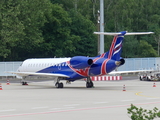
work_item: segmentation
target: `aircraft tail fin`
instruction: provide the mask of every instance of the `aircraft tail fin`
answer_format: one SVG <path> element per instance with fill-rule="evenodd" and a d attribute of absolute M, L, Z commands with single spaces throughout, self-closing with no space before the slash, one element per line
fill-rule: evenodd
<path fill-rule="evenodd" d="M 132 32 L 128 33 L 127 31 L 124 31 L 116 33 L 106 32 L 94 32 L 94 34 L 98 34 L 109 35 L 114 36 L 112 43 L 110 47 L 110 50 L 108 52 L 104 53 L 98 57 L 102 57 L 115 60 L 118 61 L 120 60 L 121 55 L 122 47 L 124 36 L 125 35 L 140 35 L 149 34 L 153 34 L 153 32 Z"/>

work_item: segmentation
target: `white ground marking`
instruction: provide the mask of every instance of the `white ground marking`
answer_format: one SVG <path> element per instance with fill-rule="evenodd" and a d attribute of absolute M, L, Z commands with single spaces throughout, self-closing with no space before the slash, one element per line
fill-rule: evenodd
<path fill-rule="evenodd" d="M 95 102 L 92 104 L 104 104 L 109 102 Z"/>
<path fill-rule="evenodd" d="M 31 109 L 41 109 L 48 108 L 48 106 L 43 106 L 45 107 L 34 107 Z"/>
<path fill-rule="evenodd" d="M 15 111 L 17 109 L 10 109 L 6 110 L 0 110 L 0 112 L 6 112 Z"/>
<path fill-rule="evenodd" d="M 81 104 L 71 104 L 69 105 L 63 105 L 66 106 L 79 106 Z"/>
<path fill-rule="evenodd" d="M 147 98 L 147 100 L 154 99 L 160 99 L 160 98 Z"/>
<path fill-rule="evenodd" d="M 59 110 L 72 109 L 76 107 L 66 107 L 64 108 L 52 108 L 49 110 Z"/>
<path fill-rule="evenodd" d="M 134 99 L 129 99 L 131 100 L 121 100 L 121 102 L 132 101 L 134 101 Z"/>

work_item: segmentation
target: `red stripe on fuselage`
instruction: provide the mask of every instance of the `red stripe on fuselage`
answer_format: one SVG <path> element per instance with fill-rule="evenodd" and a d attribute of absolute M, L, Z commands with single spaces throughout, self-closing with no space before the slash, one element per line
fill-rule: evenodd
<path fill-rule="evenodd" d="M 114 47 L 118 36 L 115 36 L 111 45 L 111 47 L 108 55 L 108 59 L 111 59 L 113 52 Z"/>
<path fill-rule="evenodd" d="M 82 76 L 88 76 L 89 68 L 90 67 L 88 67 L 84 69 L 77 69 L 73 68 L 70 64 L 70 61 L 67 61 L 67 63 L 70 68 L 71 69 L 78 74 Z"/>
<path fill-rule="evenodd" d="M 103 75 L 107 74 L 106 67 L 106 65 L 109 60 L 110 59 L 107 59 L 103 61 L 101 68 L 101 74 L 99 75 Z"/>
<path fill-rule="evenodd" d="M 106 53 L 104 53 L 99 57 L 103 58 L 104 58 L 104 57 Z"/>
<path fill-rule="evenodd" d="M 70 68 L 71 69 L 78 74 L 82 76 L 86 76 L 85 77 L 89 76 L 89 71 L 91 66 L 88 67 L 83 69 L 77 69 L 73 68 L 70 64 L 70 61 L 65 62 L 67 63 Z M 94 63 L 102 57 L 97 57 L 99 58 L 95 58 L 93 61 L 93 63 Z"/>

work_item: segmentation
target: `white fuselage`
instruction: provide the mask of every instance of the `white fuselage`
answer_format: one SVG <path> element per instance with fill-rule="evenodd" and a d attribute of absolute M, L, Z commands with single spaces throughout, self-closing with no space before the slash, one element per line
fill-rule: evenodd
<path fill-rule="evenodd" d="M 17 71 L 20 72 L 36 72 L 51 66 L 57 66 L 62 67 L 60 66 L 64 66 L 68 65 L 66 63 L 64 64 L 59 64 L 61 63 L 69 61 L 71 58 L 48 58 L 44 59 L 46 58 L 40 59 L 42 58 L 37 59 L 37 58 L 35 59 L 28 59 L 24 61 L 18 69 Z"/>

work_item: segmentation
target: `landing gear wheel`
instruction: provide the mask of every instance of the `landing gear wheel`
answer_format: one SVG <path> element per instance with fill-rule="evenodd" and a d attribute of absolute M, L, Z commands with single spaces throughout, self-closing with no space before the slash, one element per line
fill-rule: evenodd
<path fill-rule="evenodd" d="M 58 82 L 55 84 L 56 88 L 63 88 L 63 83 L 58 83 Z"/>
<path fill-rule="evenodd" d="M 91 80 L 90 85 L 92 88 L 93 86 L 93 82 Z"/>
<path fill-rule="evenodd" d="M 63 88 L 63 83 L 58 83 L 60 84 L 60 88 Z"/>
<path fill-rule="evenodd" d="M 86 84 L 86 88 L 90 88 L 90 83 L 88 81 Z"/>
<path fill-rule="evenodd" d="M 28 85 L 26 81 L 25 83 L 23 80 L 22 85 Z"/>
<path fill-rule="evenodd" d="M 93 82 L 87 82 L 86 85 L 87 88 L 92 88 L 93 86 Z"/>
<path fill-rule="evenodd" d="M 88 77 L 86 83 L 86 88 L 90 88 L 94 87 L 94 85 L 90 77 Z"/>
<path fill-rule="evenodd" d="M 142 80 L 141 75 L 139 78 L 141 82 Z"/>

